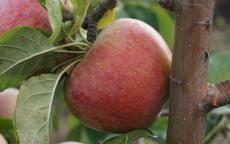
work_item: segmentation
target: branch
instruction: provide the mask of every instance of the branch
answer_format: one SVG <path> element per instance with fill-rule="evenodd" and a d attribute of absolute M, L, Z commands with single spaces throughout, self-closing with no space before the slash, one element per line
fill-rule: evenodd
<path fill-rule="evenodd" d="M 167 144 L 203 144 L 203 139 L 205 126 L 206 116 L 200 109 L 201 105 L 200 106 L 201 101 L 206 100 L 207 90 L 207 80 L 209 57 L 209 51 L 211 38 L 213 17 L 215 2 L 214 0 L 168 0 L 168 4 L 172 3 L 171 6 L 176 20 L 175 37 L 175 41 L 174 45 L 172 63 L 170 85 L 170 102 L 169 123 L 167 137 Z"/>
<path fill-rule="evenodd" d="M 225 105 L 230 104 L 230 80 L 226 80 L 215 84 L 208 84 L 207 95 L 205 101 L 202 105 L 202 111 L 207 112 L 209 112 L 214 109 Z"/>

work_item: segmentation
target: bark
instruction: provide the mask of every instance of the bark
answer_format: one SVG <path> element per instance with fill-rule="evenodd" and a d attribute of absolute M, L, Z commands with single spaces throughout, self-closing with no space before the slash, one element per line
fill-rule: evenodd
<path fill-rule="evenodd" d="M 206 99 L 204 101 L 201 106 L 202 106 L 203 109 L 202 110 L 206 113 L 210 112 L 211 110 L 225 105 L 230 104 L 230 80 L 226 80 L 215 84 L 208 84 L 208 87 Z"/>
<path fill-rule="evenodd" d="M 166 6 L 173 10 L 176 20 L 176 24 L 175 43 L 173 52 L 173 56 L 170 87 L 170 103 L 169 124 L 168 131 L 167 144 L 202 144 L 202 141 L 204 134 L 206 113 L 204 113 L 201 107 L 201 102 L 205 100 L 207 93 L 207 74 L 209 58 L 209 50 L 213 16 L 214 6 L 214 0 L 173 0 L 170 4 L 169 0 L 162 0 L 167 2 L 169 2 Z"/>

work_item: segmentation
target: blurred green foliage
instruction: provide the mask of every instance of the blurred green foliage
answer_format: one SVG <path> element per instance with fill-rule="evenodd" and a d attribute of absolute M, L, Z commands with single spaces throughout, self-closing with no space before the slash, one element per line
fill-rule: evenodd
<path fill-rule="evenodd" d="M 166 10 L 161 8 L 158 4 L 159 3 L 153 2 L 147 3 L 147 1 L 125 1 L 119 5 L 118 10 L 117 18 L 122 18 L 126 17 L 138 19 L 143 21 L 150 25 L 160 33 L 166 41 L 171 48 L 173 47 L 174 33 L 174 22 L 173 17 L 170 12 L 166 11 Z"/>
<path fill-rule="evenodd" d="M 229 79 L 230 77 L 230 51 L 223 51 L 215 53 L 214 53 L 211 55 L 209 69 L 209 74 L 208 76 L 209 82 L 214 82 L 212 83 L 217 82 L 222 80 Z"/>
<path fill-rule="evenodd" d="M 15 141 L 14 134 L 14 130 L 13 121 L 9 119 L 1 118 L 0 119 L 0 134 L 4 135 L 4 136 L 7 140 L 9 143 L 9 144 L 13 144 Z"/>

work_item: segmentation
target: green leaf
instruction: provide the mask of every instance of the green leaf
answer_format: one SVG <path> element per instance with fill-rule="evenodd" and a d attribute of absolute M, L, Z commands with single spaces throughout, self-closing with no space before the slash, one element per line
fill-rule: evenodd
<path fill-rule="evenodd" d="M 8 87 L 17 87 L 23 80 L 27 79 L 33 75 L 35 75 L 49 71 L 56 65 L 57 61 L 62 55 L 54 53 L 55 50 L 60 49 L 66 47 L 77 45 L 79 43 L 71 43 L 55 47 L 50 46 L 47 41 L 47 37 L 37 30 L 31 28 L 25 27 L 20 27 L 13 30 L 5 34 L 0 37 L 0 91 Z"/>
<path fill-rule="evenodd" d="M 76 61 L 72 63 L 64 69 L 61 73 L 57 75 L 53 74 L 44 74 L 40 76 L 33 77 L 27 81 L 21 86 L 18 98 L 17 97 L 17 102 L 15 116 L 15 123 L 20 144 L 49 144 L 49 139 L 51 115 L 52 104 L 57 86 L 64 73 L 77 63 L 80 60 L 76 60 Z"/>
<path fill-rule="evenodd" d="M 140 3 L 129 3 L 129 2 L 124 5 L 124 10 L 128 13 L 129 17 L 133 18 L 138 19 L 147 23 L 153 27 L 157 30 L 158 30 L 159 25 L 157 20 L 157 16 L 149 9 L 147 7 Z"/>
<path fill-rule="evenodd" d="M 220 52 L 216 53 L 213 53 L 210 58 L 210 61 L 208 75 L 208 81 L 213 83 L 223 80 L 230 79 L 230 52 Z"/>
<path fill-rule="evenodd" d="M 137 129 L 119 136 L 117 136 L 108 140 L 103 143 L 104 144 L 128 144 L 140 138 L 145 137 L 150 137 L 154 135 L 151 133 L 152 132 L 146 129 Z"/>
<path fill-rule="evenodd" d="M 229 119 L 225 116 L 224 115 L 214 116 L 211 114 L 209 114 L 207 118 L 206 133 L 205 132 L 204 144 L 210 144 L 210 143 L 215 137 L 218 133 L 222 133 L 220 132 L 229 125 Z"/>
<path fill-rule="evenodd" d="M 98 143 L 103 140 L 104 140 L 104 139 L 108 134 L 109 133 L 101 132 L 97 131 L 87 127 L 79 123 L 77 123 L 74 128 L 70 130 L 68 135 L 67 137 L 67 141 L 69 140 L 73 141 L 77 141 L 81 142 L 85 144 L 93 144 Z M 76 118 L 75 121 L 77 121 Z"/>
<path fill-rule="evenodd" d="M 13 129 L 13 124 L 12 120 L 3 118 L 0 118 L 0 133 L 2 134 L 8 131 L 12 131 Z"/>
<path fill-rule="evenodd" d="M 31 28 L 25 27 L 19 27 L 21 28 L 16 28 L 5 34 L 0 36 L 0 91 L 8 87 L 14 87 L 18 86 L 21 81 L 28 78 L 33 74 L 38 71 L 49 67 L 53 64 L 55 59 L 49 54 L 44 55 L 42 52 L 44 52 L 52 48 L 47 42 L 47 37 L 37 30 Z"/>
<path fill-rule="evenodd" d="M 116 13 L 115 8 L 113 9 L 111 9 L 107 11 L 104 15 L 99 21 L 97 24 L 97 29 L 100 30 L 101 30 L 110 24 L 115 20 Z"/>
<path fill-rule="evenodd" d="M 62 34 L 63 33 L 65 34 L 62 36 L 67 36 L 70 32 L 72 27 L 73 27 L 74 24 L 73 21 L 67 21 L 64 23 L 63 24 L 62 32 L 63 30 Z"/>
<path fill-rule="evenodd" d="M 40 1 L 41 6 L 45 7 L 46 0 L 39 0 L 39 3 Z"/>
<path fill-rule="evenodd" d="M 73 5 L 73 10 L 74 20 L 75 24 L 74 25 L 70 31 L 69 35 L 72 35 L 79 31 L 79 30 L 83 23 L 89 7 L 91 0 L 71 0 L 71 1 Z"/>
<path fill-rule="evenodd" d="M 67 77 L 68 76 L 63 77 L 58 84 L 58 85 L 55 92 L 55 98 L 53 100 L 53 106 L 52 106 L 55 111 L 53 112 L 52 125 L 52 129 L 55 131 L 57 131 L 59 127 L 59 125 L 63 115 L 62 116 L 64 109 L 65 111 L 65 106 L 64 108 L 65 103 L 62 103 L 66 100 L 64 100 L 65 90 L 65 84 Z"/>
<path fill-rule="evenodd" d="M 20 144 L 36 144 L 40 143 L 45 144 L 49 144 L 49 127 L 50 115 L 52 103 L 52 101 L 59 78 L 58 75 L 49 74 L 45 74 L 37 77 L 33 77 L 27 81 L 21 86 L 19 95 L 18 97 L 16 110 L 15 115 L 15 121 L 17 129 L 17 133 L 19 138 Z"/>
<path fill-rule="evenodd" d="M 168 123 L 168 118 L 167 116 L 164 116 L 160 117 L 157 119 L 156 120 L 153 124 L 149 129 L 157 136 L 157 140 L 158 140 L 160 144 L 165 144 L 166 142 L 167 129 Z"/>
<path fill-rule="evenodd" d="M 221 115 L 221 114 L 224 115 L 229 115 L 230 113 L 230 105 L 225 105 L 227 106 L 223 106 L 215 109 L 211 111 L 212 114 Z"/>
<path fill-rule="evenodd" d="M 118 13 L 118 17 L 129 17 L 133 18 L 138 19 L 147 23 L 157 30 L 162 36 L 171 48 L 173 47 L 174 37 L 174 21 L 172 16 L 165 10 L 158 5 L 160 4 L 153 4 L 152 2 L 147 4 L 142 1 L 135 2 L 133 1 L 125 1 L 124 4 L 123 8 L 122 6 Z"/>
<path fill-rule="evenodd" d="M 13 121 L 9 119 L 6 119 L 0 118 L 0 134 L 2 134 L 7 140 L 10 144 L 13 143 L 15 143 L 14 130 L 14 128 Z"/>
<path fill-rule="evenodd" d="M 48 11 L 49 20 L 53 31 L 53 33 L 49 39 L 50 44 L 51 43 L 54 43 L 58 38 L 61 32 L 62 28 L 62 21 L 63 17 L 62 14 L 61 5 L 59 0 L 46 0 L 46 7 Z"/>
<path fill-rule="evenodd" d="M 175 26 L 174 21 L 172 17 L 166 10 L 162 8 L 159 5 L 153 4 L 150 6 L 150 10 L 156 15 L 158 23 L 158 31 L 166 41 L 171 48 L 173 47 L 174 39 L 174 28 Z"/>

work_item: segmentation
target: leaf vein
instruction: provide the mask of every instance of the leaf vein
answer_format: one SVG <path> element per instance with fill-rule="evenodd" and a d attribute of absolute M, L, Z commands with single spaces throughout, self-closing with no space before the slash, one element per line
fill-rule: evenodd
<path fill-rule="evenodd" d="M 5 47 L 14 48 L 19 50 L 27 54 L 28 55 L 30 55 L 30 53 L 27 53 L 29 52 L 19 47 L 11 45 L 0 45 L 0 47 Z"/>
<path fill-rule="evenodd" d="M 33 94 L 25 99 L 22 104 L 22 106 L 25 106 L 26 104 L 30 99 L 40 95 L 46 95 L 52 93 L 52 91 L 47 91 L 49 92 L 42 92 Z"/>
<path fill-rule="evenodd" d="M 35 132 L 32 137 L 32 141 L 34 144 L 34 142 L 36 135 L 40 132 L 38 131 L 42 131 L 40 130 L 48 124 L 48 121 L 45 121 Z"/>
<path fill-rule="evenodd" d="M 47 105 L 46 105 L 38 107 L 35 109 L 33 110 L 36 111 L 41 110 L 46 108 L 50 106 L 49 104 Z"/>
<path fill-rule="evenodd" d="M 14 63 L 16 63 L 16 61 L 6 58 L 2 57 L 0 57 L 0 60 L 3 60 L 8 61 Z"/>

